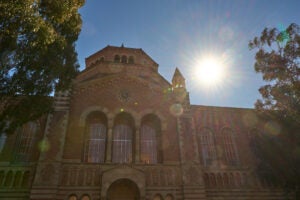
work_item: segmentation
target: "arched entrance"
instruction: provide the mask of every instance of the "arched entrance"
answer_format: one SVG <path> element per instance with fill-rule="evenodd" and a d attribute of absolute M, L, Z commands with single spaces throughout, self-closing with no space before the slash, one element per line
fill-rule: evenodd
<path fill-rule="evenodd" d="M 108 190 L 107 195 L 107 200 L 139 200 L 140 198 L 140 193 L 138 188 L 136 184 L 132 181 L 128 179 L 119 179 L 111 184 Z"/>

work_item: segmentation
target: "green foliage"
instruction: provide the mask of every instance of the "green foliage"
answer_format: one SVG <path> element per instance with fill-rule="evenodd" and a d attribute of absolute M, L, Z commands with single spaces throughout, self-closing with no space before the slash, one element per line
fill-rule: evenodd
<path fill-rule="evenodd" d="M 13 126 L 20 124 L 38 117 L 37 113 L 41 114 L 49 111 L 49 102 L 45 100 L 28 103 L 32 96 L 43 98 L 42 97 L 48 96 L 56 90 L 64 90 L 70 87 L 71 80 L 77 74 L 78 70 L 77 55 L 75 49 L 75 44 L 81 29 L 81 18 L 77 10 L 84 4 L 84 0 L 2 0 L 0 4 L 0 100 L 1 104 L 0 123 L 9 120 Z M 36 114 L 31 115 L 12 108 L 12 105 L 16 108 L 21 105 L 25 105 L 33 109 L 29 109 Z M 12 104 L 10 103 L 15 97 L 19 98 Z"/>
<path fill-rule="evenodd" d="M 255 105 L 258 112 L 264 117 L 277 121 L 281 126 L 281 132 L 277 135 L 267 134 L 260 134 L 253 138 L 252 143 L 252 148 L 258 159 L 258 164 L 257 171 L 261 178 L 269 180 L 274 183 L 282 184 L 286 189 L 295 191 L 296 199 L 299 198 L 300 188 L 300 136 L 299 132 L 300 128 L 300 39 L 300 27 L 296 24 L 291 24 L 285 29 L 271 28 L 265 28 L 259 37 L 255 37 L 249 44 L 249 49 L 258 49 L 255 57 L 256 61 L 254 67 L 256 72 L 262 74 L 263 80 L 268 83 L 259 89 L 263 99 L 257 100 Z"/>
<path fill-rule="evenodd" d="M 254 67 L 257 73 L 261 73 L 265 81 L 270 83 L 262 87 L 259 90 L 264 100 L 258 100 L 255 107 L 259 110 L 276 110 L 282 115 L 288 117 L 298 123 L 300 123 L 300 81 L 299 77 L 300 73 L 300 28 L 297 24 L 292 24 L 284 30 L 279 30 L 276 28 L 269 29 L 265 28 L 260 37 L 255 37 L 249 44 L 250 49 L 258 49 L 255 57 L 256 61 Z"/>

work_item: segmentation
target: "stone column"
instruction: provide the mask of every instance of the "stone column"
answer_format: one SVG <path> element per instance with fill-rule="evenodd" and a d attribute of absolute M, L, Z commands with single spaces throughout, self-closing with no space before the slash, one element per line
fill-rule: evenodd
<path fill-rule="evenodd" d="M 112 133 L 113 135 L 112 131 L 112 127 L 110 126 L 109 125 L 107 140 L 106 155 L 106 163 L 111 163 L 112 161 L 112 137 L 113 139 Z"/>
<path fill-rule="evenodd" d="M 138 126 L 136 127 L 135 140 L 135 149 L 134 147 L 135 151 L 135 163 L 140 163 L 140 126 Z"/>

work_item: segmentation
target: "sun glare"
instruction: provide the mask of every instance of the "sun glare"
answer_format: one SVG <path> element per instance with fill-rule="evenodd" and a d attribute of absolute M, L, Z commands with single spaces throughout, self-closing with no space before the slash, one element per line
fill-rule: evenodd
<path fill-rule="evenodd" d="M 216 58 L 212 57 L 208 57 L 206 58 L 200 59 L 199 62 L 196 67 L 195 72 L 196 77 L 200 82 L 206 86 L 213 86 L 221 83 L 223 78 L 224 78 L 224 67 L 221 61 L 220 61 Z"/>

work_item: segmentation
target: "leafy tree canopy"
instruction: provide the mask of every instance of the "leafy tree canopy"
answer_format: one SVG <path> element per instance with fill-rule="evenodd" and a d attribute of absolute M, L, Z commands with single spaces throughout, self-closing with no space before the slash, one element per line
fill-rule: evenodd
<path fill-rule="evenodd" d="M 279 134 L 274 135 L 270 134 L 259 134 L 254 137 L 252 141 L 252 147 L 258 159 L 257 171 L 261 178 L 269 180 L 274 183 L 278 183 L 295 192 L 296 198 L 300 198 L 300 103 L 300 27 L 296 24 L 291 24 L 286 29 L 280 28 L 265 28 L 259 37 L 255 37 L 249 44 L 249 49 L 257 49 L 254 68 L 257 73 L 261 73 L 263 78 L 268 83 L 259 89 L 263 99 L 257 100 L 255 105 L 257 110 L 261 115 L 276 122 L 279 126 L 277 127 Z"/>
<path fill-rule="evenodd" d="M 0 130 L 5 127 L 11 131 L 27 121 L 36 119 L 42 114 L 49 111 L 51 107 L 51 98 L 48 96 L 56 90 L 64 90 L 68 88 L 72 79 L 78 71 L 77 54 L 75 50 L 75 44 L 81 29 L 81 18 L 78 9 L 84 4 L 84 0 L 1 0 L 0 7 L 0 112 Z M 9 120 L 10 126 L 6 127 Z"/>
<path fill-rule="evenodd" d="M 263 86 L 259 89 L 263 99 L 256 102 L 256 108 L 261 111 L 268 110 L 274 110 L 290 120 L 300 123 L 300 55 L 300 27 L 296 24 L 292 24 L 285 29 L 271 28 L 265 28 L 259 37 L 255 37 L 249 44 L 250 49 L 258 49 L 255 57 L 256 61 L 254 67 L 256 72 L 262 74 L 264 80 L 268 82 L 268 84 Z"/>

